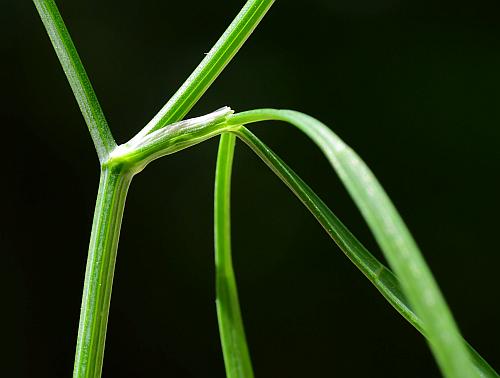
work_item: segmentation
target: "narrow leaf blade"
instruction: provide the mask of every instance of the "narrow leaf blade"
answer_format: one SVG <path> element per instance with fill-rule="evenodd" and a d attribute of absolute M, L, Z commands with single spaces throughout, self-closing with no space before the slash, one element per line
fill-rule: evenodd
<path fill-rule="evenodd" d="M 241 127 L 233 132 L 250 147 L 277 176 L 284 182 L 306 207 L 345 254 L 372 283 L 394 308 L 411 324 L 427 338 L 423 321 L 415 313 L 404 295 L 397 277 L 368 251 L 333 213 L 306 183 L 266 145 L 245 127 Z M 500 377 L 491 366 L 467 343 L 477 374 L 482 377 L 496 378 Z"/>
<path fill-rule="evenodd" d="M 448 377 L 461 377 L 466 378 L 476 376 L 469 353 L 446 303 L 436 283 L 415 242 L 391 201 L 373 174 L 359 156 L 325 125 L 311 117 L 296 111 L 268 109 L 262 109 L 234 115 L 230 123 L 242 124 L 266 120 L 281 120 L 296 126 L 315 142 L 328 159 L 363 215 L 388 261 L 399 278 L 403 289 L 412 306 L 425 324 L 430 347 L 444 375 Z"/>
<path fill-rule="evenodd" d="M 223 133 L 221 136 L 217 161 L 214 202 L 215 265 L 216 269 L 216 301 L 219 329 L 227 378 L 253 378 L 253 372 L 242 320 L 234 271 L 232 263 L 231 246 L 230 203 L 231 173 L 235 142 L 234 134 Z"/>

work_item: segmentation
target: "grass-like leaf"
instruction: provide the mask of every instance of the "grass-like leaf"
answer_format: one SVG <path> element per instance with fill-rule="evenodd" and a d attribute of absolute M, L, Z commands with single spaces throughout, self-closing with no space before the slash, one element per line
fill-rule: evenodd
<path fill-rule="evenodd" d="M 279 120 L 293 124 L 309 136 L 324 153 L 346 187 L 368 224 L 389 263 L 399 278 L 403 289 L 416 313 L 423 321 L 430 346 L 443 374 L 447 377 L 472 377 L 477 375 L 472 364 L 469 352 L 449 309 L 431 273 L 409 231 L 389 198 L 373 174 L 356 153 L 325 125 L 311 117 L 295 111 L 268 109 L 262 109 L 236 114 L 230 118 L 230 123 L 241 125 L 266 120 Z"/>
<path fill-rule="evenodd" d="M 101 162 L 105 161 L 110 152 L 116 147 L 112 134 L 108 126 L 103 112 L 81 61 L 67 29 L 54 1 L 52 0 L 33 0 L 49 36 L 55 51 L 63 68 L 88 127 L 96 149 L 99 158 Z"/>
<path fill-rule="evenodd" d="M 420 318 L 413 311 L 402 291 L 397 277 L 383 264 L 367 250 L 303 180 L 267 146 L 246 128 L 242 127 L 233 132 L 250 147 L 278 177 L 282 180 L 307 208 L 323 227 L 329 235 L 347 256 L 373 284 L 394 308 L 411 324 L 427 338 L 425 326 Z M 468 344 L 469 350 L 476 370 L 479 376 L 495 378 L 500 377 L 491 366 Z"/>
<path fill-rule="evenodd" d="M 236 283 L 232 262 L 231 249 L 230 202 L 231 174 L 235 142 L 235 138 L 233 134 L 226 133 L 221 136 L 217 161 L 215 184 L 214 205 L 215 266 L 216 270 L 216 303 L 220 335 L 227 378 L 253 378 L 253 371 L 247 345 L 241 316 Z"/>

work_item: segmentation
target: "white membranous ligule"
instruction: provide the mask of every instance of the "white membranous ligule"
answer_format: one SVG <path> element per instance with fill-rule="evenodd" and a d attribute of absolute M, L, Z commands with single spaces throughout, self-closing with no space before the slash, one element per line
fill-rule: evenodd
<path fill-rule="evenodd" d="M 134 155 L 140 152 L 144 152 L 148 155 L 146 151 L 154 149 L 150 156 L 145 158 L 150 162 L 149 158 L 171 153 L 169 149 L 173 139 L 181 136 L 191 134 L 210 127 L 225 123 L 228 117 L 235 112 L 230 107 L 225 106 L 213 112 L 201 116 L 188 119 L 173 123 L 162 128 L 151 132 L 143 136 L 138 134 L 129 141 L 116 147 L 109 155 L 109 160 L 120 160 Z"/>
<path fill-rule="evenodd" d="M 125 144 L 132 149 L 137 149 L 151 144 L 161 140 L 164 140 L 170 137 L 193 131 L 224 121 L 227 117 L 235 112 L 228 106 L 224 106 L 211 113 L 201 116 L 180 121 L 166 126 L 160 129 L 151 132 L 143 136 L 138 135 Z"/>

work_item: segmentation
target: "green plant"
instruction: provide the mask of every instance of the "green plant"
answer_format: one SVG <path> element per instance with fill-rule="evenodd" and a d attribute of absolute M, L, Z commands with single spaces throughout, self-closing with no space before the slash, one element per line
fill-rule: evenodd
<path fill-rule="evenodd" d="M 131 140 L 118 146 L 115 142 L 72 41 L 53 0 L 34 0 L 90 131 L 101 164 L 101 176 L 92 230 L 82 304 L 74 373 L 74 377 L 98 377 L 101 373 L 112 283 L 121 222 L 127 191 L 134 175 L 143 170 L 149 162 L 219 135 L 221 139 L 217 165 L 215 197 L 215 232 L 217 308 L 225 365 L 228 377 L 252 377 L 253 373 L 243 327 L 231 258 L 230 227 L 230 181 L 234 144 L 237 137 L 249 145 L 301 200 L 344 252 L 399 312 L 426 337 L 443 374 L 448 377 L 499 376 L 462 338 L 449 310 L 430 272 L 409 232 L 382 187 L 359 157 L 323 124 L 304 114 L 286 110 L 263 109 L 234 114 L 230 108 L 225 107 L 204 116 L 182 120 L 239 49 L 271 6 L 274 0 L 249 0 L 233 22 L 198 67 L 156 116 Z M 278 157 L 243 125 L 266 120 L 284 121 L 298 127 L 318 145 L 336 171 L 362 213 L 396 275 L 373 257 L 302 180 Z"/>

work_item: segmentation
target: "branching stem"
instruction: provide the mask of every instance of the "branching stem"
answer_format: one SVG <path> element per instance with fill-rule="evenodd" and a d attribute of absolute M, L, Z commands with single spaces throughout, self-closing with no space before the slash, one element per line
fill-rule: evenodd
<path fill-rule="evenodd" d="M 275 0 L 249 0 L 225 32 L 192 74 L 154 118 L 131 140 L 118 148 L 111 133 L 102 110 L 54 0 L 33 0 L 70 84 L 92 137 L 101 165 L 101 176 L 92 229 L 85 280 L 75 363 L 74 378 L 97 378 L 101 376 L 107 324 L 118 242 L 127 191 L 133 176 L 152 160 L 198 143 L 223 132 L 237 132 L 241 125 L 264 120 L 281 120 L 294 124 L 316 142 L 328 158 L 351 194 L 400 280 L 405 293 L 419 318 L 411 311 L 403 315 L 426 335 L 443 373 L 448 377 L 471 377 L 477 373 L 470 358 L 470 351 L 463 340 L 440 291 L 417 246 L 393 205 L 374 176 L 354 152 L 324 125 L 310 117 L 296 112 L 265 109 L 230 115 L 228 110 L 178 124 L 222 71 L 253 31 Z M 223 272 L 229 279 L 218 281 L 218 293 L 225 297 L 225 303 L 232 303 L 232 312 L 224 312 L 223 306 L 218 305 L 219 314 L 225 322 L 221 328 L 224 348 L 231 343 L 242 352 L 226 365 L 239 377 L 249 377 L 253 375 L 245 342 L 230 259 L 229 230 L 229 198 L 223 198 L 229 191 L 230 170 L 235 135 L 224 135 L 221 146 L 230 156 L 222 160 L 218 172 L 219 184 L 226 186 L 219 191 L 216 219 L 222 233 L 217 235 L 218 262 L 227 261 Z M 376 266 L 373 282 L 392 282 L 393 276 L 386 274 Z M 235 330 L 243 336 L 236 341 L 223 332 Z M 242 132 L 239 136 L 250 144 L 251 136 Z M 365 262 L 374 263 L 362 253 Z M 475 363 L 481 365 L 481 359 L 474 359 Z M 364 273 L 371 272 L 371 264 Z M 312 198 L 307 196 L 305 203 Z"/>

